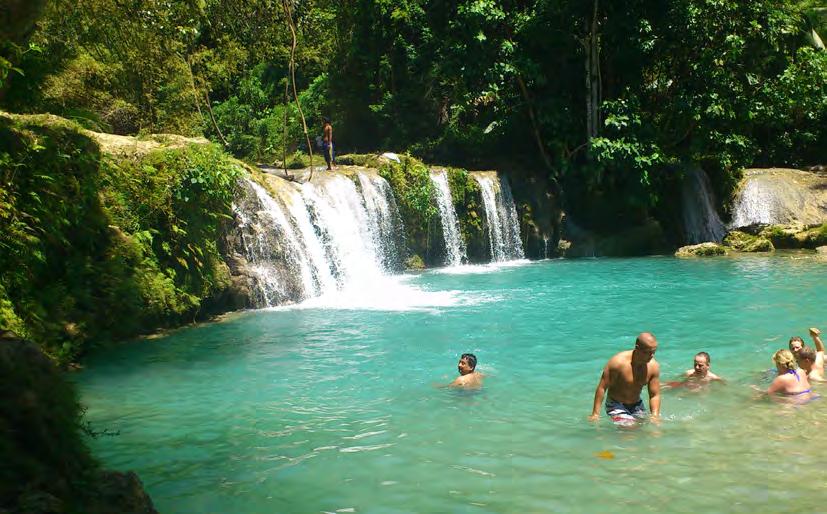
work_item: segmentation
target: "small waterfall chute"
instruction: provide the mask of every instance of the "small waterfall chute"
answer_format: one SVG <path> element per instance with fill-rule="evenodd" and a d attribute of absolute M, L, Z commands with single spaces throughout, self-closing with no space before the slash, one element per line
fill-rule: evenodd
<path fill-rule="evenodd" d="M 715 208 L 714 196 L 708 176 L 703 170 L 697 167 L 687 168 L 686 176 L 682 187 L 683 217 L 686 242 L 690 244 L 697 244 L 705 242 L 721 242 L 726 235 L 727 231 Z"/>
<path fill-rule="evenodd" d="M 446 170 L 433 170 L 429 175 L 435 187 L 435 198 L 440 216 L 446 251 L 445 265 L 456 266 L 463 264 L 467 259 L 466 245 L 462 238 L 457 217 L 452 198 Z"/>
<path fill-rule="evenodd" d="M 370 221 L 371 233 L 376 247 L 382 249 L 381 254 L 382 264 L 385 271 L 400 271 L 402 267 L 401 256 L 403 255 L 404 227 L 401 216 L 395 202 L 391 188 L 387 181 L 377 175 L 358 172 L 357 177 Z"/>
<path fill-rule="evenodd" d="M 520 259 L 525 257 L 520 234 L 518 217 L 510 188 L 507 181 L 495 172 L 476 172 L 472 174 L 480 186 L 484 206 L 492 261 L 497 262 Z"/>

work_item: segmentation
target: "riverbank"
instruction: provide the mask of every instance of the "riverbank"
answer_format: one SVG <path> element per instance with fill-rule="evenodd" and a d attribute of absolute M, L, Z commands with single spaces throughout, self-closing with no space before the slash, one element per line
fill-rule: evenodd
<path fill-rule="evenodd" d="M 51 115 L 26 116 L 2 114 L 4 177 L 0 243 L 5 248 L 0 263 L 0 325 L 34 341 L 59 363 L 75 361 L 95 343 L 119 340 L 197 321 L 228 311 L 294 303 L 366 282 L 368 275 L 397 273 L 403 270 L 528 258 L 670 254 L 681 244 L 681 232 L 670 233 L 657 221 L 603 235 L 583 230 L 561 210 L 561 199 L 549 196 L 548 187 L 514 169 L 508 174 L 428 165 L 406 155 L 343 155 L 338 172 L 317 172 L 311 184 L 303 180 L 309 173 L 293 170 L 300 180 L 286 180 L 274 168 L 255 168 L 234 159 L 204 139 L 169 135 L 132 137 L 90 132 L 67 120 Z M 779 248 L 813 248 L 827 243 L 827 225 L 752 225 L 722 242 L 739 251 Z M 812 201 L 809 223 L 825 209 Z M 702 216 L 716 216 L 709 201 Z M 741 194 L 757 188 L 740 187 Z"/>

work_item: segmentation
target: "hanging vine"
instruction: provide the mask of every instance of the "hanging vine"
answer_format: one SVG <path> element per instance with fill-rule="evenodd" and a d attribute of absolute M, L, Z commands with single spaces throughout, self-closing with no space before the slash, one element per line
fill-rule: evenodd
<path fill-rule="evenodd" d="M 282 0 L 282 4 L 284 11 L 286 20 L 291 33 L 292 38 L 290 55 L 289 70 L 294 99 L 299 113 L 310 158 L 310 175 L 309 180 L 312 180 L 314 170 L 313 161 L 313 152 L 306 122 L 298 96 L 295 75 L 296 64 L 295 63 L 295 54 L 297 46 L 297 30 L 293 19 L 291 5 L 291 0 Z"/>

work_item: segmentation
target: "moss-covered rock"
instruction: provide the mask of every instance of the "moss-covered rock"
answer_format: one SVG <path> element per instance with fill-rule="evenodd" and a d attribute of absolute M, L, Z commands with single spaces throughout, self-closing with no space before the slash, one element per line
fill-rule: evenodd
<path fill-rule="evenodd" d="M 404 222 L 407 245 L 412 255 L 419 255 L 426 265 L 441 264 L 440 255 L 432 252 L 431 241 L 440 239 L 438 211 L 434 201 L 434 187 L 430 177 L 430 170 L 425 164 L 409 156 L 400 156 L 400 162 L 388 161 L 384 162 L 379 169 L 379 173 L 390 185 L 401 216 Z"/>
<path fill-rule="evenodd" d="M 406 269 L 413 270 L 422 270 L 426 267 L 424 262 L 421 256 L 414 254 L 407 258 L 404 264 Z"/>
<path fill-rule="evenodd" d="M 674 255 L 677 257 L 696 257 L 717 256 L 726 255 L 727 251 L 725 247 L 719 244 L 711 242 L 707 242 L 694 245 L 690 245 L 679 248 Z"/>
<path fill-rule="evenodd" d="M 383 159 L 380 155 L 374 154 L 347 154 L 335 157 L 337 165 L 351 165 L 379 169 L 384 162 L 388 162 L 388 159 Z"/>
<path fill-rule="evenodd" d="M 776 248 L 791 249 L 796 249 L 803 248 L 812 249 L 827 244 L 827 223 L 821 225 L 809 227 L 800 224 L 784 225 L 770 225 L 763 228 L 759 233 L 762 237 L 769 239 Z"/>
<path fill-rule="evenodd" d="M 231 280 L 217 243 L 224 222 L 228 217 L 240 167 L 217 147 L 172 136 L 139 139 L 91 133 L 66 120 L 53 116 L 0 115 L 0 249 L 0 284 L 0 328 L 18 331 L 37 343 L 57 361 L 68 362 L 80 356 L 89 341 L 120 339 L 191 320 L 209 310 L 210 302 L 228 288 Z M 102 152 L 101 147 L 111 150 L 114 154 Z"/>
<path fill-rule="evenodd" d="M 33 344 L 19 338 L 10 332 L 0 330 L 0 454 L 4 457 L 0 469 L 0 512 L 65 513 L 83 512 L 93 514 L 116 512 L 150 514 L 156 512 L 135 473 L 121 473 L 101 470 L 85 444 L 83 434 L 95 434 L 83 422 L 74 387 L 50 360 Z"/>
<path fill-rule="evenodd" d="M 460 234 L 466 246 L 467 255 L 470 262 L 483 262 L 490 259 L 490 253 L 485 222 L 485 214 L 481 192 L 479 184 L 467 170 L 459 168 L 447 168 L 446 170 L 451 191 L 452 201 L 456 212 L 460 230 Z"/>
<path fill-rule="evenodd" d="M 732 231 L 724 238 L 724 245 L 728 246 L 736 251 L 743 252 L 769 252 L 775 249 L 771 241 L 765 237 L 752 235 L 741 231 Z"/>

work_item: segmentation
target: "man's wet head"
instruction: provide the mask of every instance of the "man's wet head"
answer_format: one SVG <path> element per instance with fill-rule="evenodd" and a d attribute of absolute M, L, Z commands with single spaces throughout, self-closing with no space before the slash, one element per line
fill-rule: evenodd
<path fill-rule="evenodd" d="M 693 365 L 695 373 L 698 377 L 704 377 L 707 375 L 711 363 L 709 354 L 706 352 L 700 352 L 695 356 Z"/>
<path fill-rule="evenodd" d="M 468 353 L 461 355 L 458 364 L 458 372 L 462 375 L 466 375 L 472 373 L 475 369 L 477 362 L 475 355 Z"/>
<path fill-rule="evenodd" d="M 632 356 L 632 361 L 639 363 L 645 363 L 651 361 L 655 354 L 658 344 L 654 335 L 648 332 L 644 332 L 639 334 L 636 340 L 634 350 Z"/>

